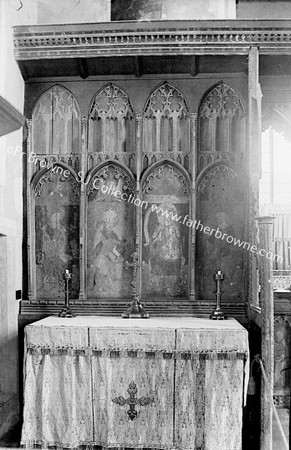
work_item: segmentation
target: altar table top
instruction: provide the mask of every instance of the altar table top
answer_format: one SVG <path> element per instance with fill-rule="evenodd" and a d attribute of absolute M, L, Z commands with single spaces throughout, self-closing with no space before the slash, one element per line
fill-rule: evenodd
<path fill-rule="evenodd" d="M 51 316 L 27 326 L 25 330 L 25 386 L 24 423 L 22 433 L 22 444 L 29 448 L 37 446 L 44 447 L 74 448 L 80 446 L 111 448 L 182 450 L 241 450 L 242 409 L 248 378 L 248 334 L 246 329 L 235 320 L 213 321 L 208 319 L 184 317 L 174 318 L 126 319 L 114 317 L 82 316 L 72 318 L 62 318 Z M 136 390 L 133 409 L 137 414 L 133 420 L 129 413 L 129 395 L 132 382 Z"/>
<path fill-rule="evenodd" d="M 181 317 L 168 317 L 164 318 L 158 317 L 154 317 L 146 319 L 124 319 L 119 317 L 97 316 L 79 316 L 71 318 L 63 318 L 55 316 L 50 316 L 27 326 L 27 328 L 44 326 L 47 327 L 65 326 L 74 327 L 95 327 L 138 328 L 165 328 L 176 329 L 181 328 L 186 329 L 229 330 L 242 330 L 247 333 L 246 329 L 236 320 L 232 318 L 225 320 L 212 320 L 203 318 Z"/>
<path fill-rule="evenodd" d="M 71 318 L 62 318 L 51 316 L 27 326 L 26 331 L 27 346 L 80 348 L 91 347 L 101 349 L 131 349 L 171 351 L 206 351 L 210 352 L 221 351 L 235 351 L 248 352 L 248 331 L 234 319 L 215 321 L 208 319 L 184 317 L 174 318 L 125 319 L 115 317 L 89 316 L 82 316 Z"/>

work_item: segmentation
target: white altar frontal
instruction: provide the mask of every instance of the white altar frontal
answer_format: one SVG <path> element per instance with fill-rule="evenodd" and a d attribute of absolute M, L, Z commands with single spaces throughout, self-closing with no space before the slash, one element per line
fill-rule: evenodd
<path fill-rule="evenodd" d="M 68 318 L 49 317 L 25 327 L 25 340 L 24 419 L 21 444 L 29 448 L 75 448 L 81 446 L 92 448 L 130 449 L 198 450 L 241 450 L 242 414 L 248 376 L 248 333 L 236 320 L 214 321 L 196 318 L 171 318 L 125 319 L 113 317 L 82 317 Z"/>

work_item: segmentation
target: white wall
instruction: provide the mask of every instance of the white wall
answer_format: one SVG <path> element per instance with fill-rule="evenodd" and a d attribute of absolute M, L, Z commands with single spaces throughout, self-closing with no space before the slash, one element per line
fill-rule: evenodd
<path fill-rule="evenodd" d="M 37 23 L 40 24 L 81 23 L 103 22 L 110 21 L 111 4 L 111 0 L 37 0 Z"/>
<path fill-rule="evenodd" d="M 291 0 L 279 1 L 275 1 L 273 2 L 260 0 L 262 1 L 251 0 L 253 1 L 240 0 L 237 6 L 237 19 L 291 19 Z"/>
<path fill-rule="evenodd" d="M 0 281 L 1 299 L 0 297 L 2 313 L 0 327 L 0 393 L 11 394 L 18 393 L 18 317 L 19 303 L 15 298 L 16 290 L 22 290 L 22 216 L 23 212 L 22 203 L 22 153 L 23 130 L 18 130 L 5 136 L 0 137 L 0 234 L 7 236 L 7 255 L 1 259 L 2 269 L 6 275 L 6 283 Z M 24 99 L 24 82 L 17 64 L 14 59 L 12 31 L 12 25 L 31 24 L 36 22 L 36 2 L 32 0 L 22 0 L 23 7 L 18 0 L 0 0 L 0 95 L 6 99 L 13 107 L 23 113 Z"/>
<path fill-rule="evenodd" d="M 167 20 L 181 20 L 185 19 L 189 20 L 218 19 L 236 19 L 236 4 L 235 0 L 162 0 L 162 19 Z"/>

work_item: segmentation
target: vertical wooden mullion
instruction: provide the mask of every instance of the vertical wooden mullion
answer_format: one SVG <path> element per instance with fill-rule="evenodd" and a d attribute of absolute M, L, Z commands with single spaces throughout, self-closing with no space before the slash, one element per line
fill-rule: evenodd
<path fill-rule="evenodd" d="M 257 231 L 255 224 L 255 218 L 258 214 L 259 210 L 259 184 L 260 170 L 261 132 L 261 93 L 259 81 L 259 51 L 257 47 L 251 47 L 249 52 L 248 63 L 248 165 L 247 170 L 249 186 L 248 205 L 248 229 L 246 241 L 254 245 L 258 245 Z M 259 307 L 257 287 L 258 287 L 257 260 L 256 255 L 249 253 L 246 257 L 248 260 L 249 284 L 248 295 L 253 306 Z"/>
<path fill-rule="evenodd" d="M 100 152 L 103 153 L 106 151 L 106 131 L 107 133 L 106 126 L 106 115 L 102 114 L 102 116 L 100 113 L 100 118 L 101 122 L 100 126 L 101 130 L 101 147 Z M 92 151 L 96 151 L 96 149 L 92 149 Z"/>
<path fill-rule="evenodd" d="M 270 155 L 270 159 L 269 163 L 270 167 L 270 203 L 274 203 L 274 175 L 275 177 L 274 170 L 274 138 L 273 127 L 269 128 L 269 137 Z"/>
<path fill-rule="evenodd" d="M 176 153 L 177 153 L 178 149 L 178 113 L 174 112 L 172 112 L 173 128 L 173 152 Z"/>
<path fill-rule="evenodd" d="M 29 158 L 32 153 L 33 146 L 32 137 L 32 119 L 27 119 L 28 134 L 27 139 L 27 153 L 26 157 L 27 163 L 27 178 L 26 182 L 27 198 L 27 246 L 28 268 L 28 299 L 33 301 L 36 297 L 36 271 L 35 248 L 35 232 L 34 225 L 35 221 L 33 219 L 35 214 L 34 209 L 35 203 L 33 197 L 34 193 L 31 184 L 32 172 L 33 174 L 32 164 L 29 159 Z"/>
<path fill-rule="evenodd" d="M 51 111 L 47 114 L 43 113 L 43 116 L 46 120 L 46 154 L 54 153 L 53 152 L 53 112 L 54 108 L 53 101 L 53 96 L 51 93 L 52 97 L 51 106 Z M 51 139 L 51 144 L 52 146 L 50 150 L 50 137 Z M 50 132 L 51 130 L 51 134 Z"/>
<path fill-rule="evenodd" d="M 235 116 L 227 116 L 226 119 L 225 124 L 226 122 L 226 133 L 225 131 L 226 137 L 226 151 L 228 154 L 231 150 L 232 152 L 231 143 L 231 132 L 232 126 L 236 126 L 231 124 L 235 121 Z"/>
<path fill-rule="evenodd" d="M 80 229 L 79 233 L 80 263 L 80 284 L 79 299 L 82 300 L 86 299 L 86 287 L 85 289 L 86 281 L 85 277 L 87 262 L 87 208 L 86 187 L 85 183 L 81 181 L 80 192 L 80 224 L 79 222 Z M 87 172 L 87 118 L 83 117 L 81 120 L 81 171 L 83 175 L 82 180 L 83 180 Z"/>
<path fill-rule="evenodd" d="M 216 116 L 211 116 L 213 117 L 209 117 L 209 118 L 211 125 L 211 134 L 212 138 L 211 143 L 211 149 L 212 153 L 215 153 L 217 150 L 217 139 L 218 117 Z"/>
<path fill-rule="evenodd" d="M 47 150 L 47 153 L 51 153 L 53 154 L 57 153 L 55 150 L 54 140 L 55 130 L 54 131 L 55 126 L 54 121 L 54 113 L 55 107 L 54 96 L 54 92 L 52 92 L 52 106 L 50 115 L 51 121 L 51 151 L 49 150 Z"/>
<path fill-rule="evenodd" d="M 136 157 L 135 161 L 136 177 L 136 197 L 141 197 L 142 193 L 141 194 L 141 189 L 140 180 L 142 168 L 142 145 L 141 141 L 142 133 L 142 114 L 136 114 Z M 138 254 L 139 261 L 141 262 L 142 258 L 142 208 L 136 208 L 136 250 Z M 138 276 L 140 281 L 142 280 L 142 267 L 138 267 L 139 272 Z M 141 281 L 139 287 L 140 290 L 139 295 L 141 299 Z"/>
<path fill-rule="evenodd" d="M 162 115 L 161 115 L 160 111 L 156 111 L 155 116 L 156 127 L 155 128 L 155 136 L 156 140 L 155 145 L 156 143 L 156 147 L 155 149 L 156 153 L 160 153 L 161 145 L 161 119 Z"/>
<path fill-rule="evenodd" d="M 190 206 L 190 215 L 194 223 L 197 213 L 196 208 L 196 181 L 197 159 L 197 113 L 191 113 L 191 134 L 192 138 L 191 143 L 191 152 L 190 156 L 191 164 L 191 176 L 192 180 Z M 190 263 L 190 300 L 194 301 L 196 297 L 195 292 L 195 262 L 196 240 L 196 232 L 195 227 L 191 227 L 191 243 L 190 250 L 191 248 Z"/>
<path fill-rule="evenodd" d="M 274 370 L 274 305 L 273 282 L 273 262 L 261 255 L 259 268 L 261 292 L 261 331 L 262 335 L 261 344 L 261 355 L 266 374 L 268 385 L 266 384 L 263 375 L 261 385 L 261 439 L 260 448 L 263 450 L 272 450 L 273 446 L 272 442 L 273 424 L 273 414 L 272 405 L 269 398 L 273 398 Z M 266 253 L 273 251 L 272 240 L 272 230 L 274 217 L 258 217 L 260 249 L 264 249 Z"/>

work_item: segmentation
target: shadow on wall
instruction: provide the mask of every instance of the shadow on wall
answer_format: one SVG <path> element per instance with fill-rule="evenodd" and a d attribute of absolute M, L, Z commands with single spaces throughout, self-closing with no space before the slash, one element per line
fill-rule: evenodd
<path fill-rule="evenodd" d="M 12 426 L 19 420 L 18 376 L 18 340 L 17 329 L 11 319 L 14 315 L 15 299 L 13 298 L 14 288 L 14 246 L 12 241 L 6 236 L 0 233 L 0 315 L 1 319 L 0 336 L 0 365 L 1 369 L 0 374 L 0 438 Z"/>
<path fill-rule="evenodd" d="M 2 446 L 1 439 L 10 428 L 19 422 L 19 396 L 17 387 L 18 379 L 18 362 L 17 358 L 18 350 L 18 338 L 16 334 L 3 339 L 1 337 L 0 350 L 0 365 L 1 369 L 0 378 L 0 443 Z"/>

